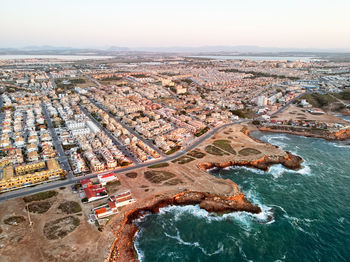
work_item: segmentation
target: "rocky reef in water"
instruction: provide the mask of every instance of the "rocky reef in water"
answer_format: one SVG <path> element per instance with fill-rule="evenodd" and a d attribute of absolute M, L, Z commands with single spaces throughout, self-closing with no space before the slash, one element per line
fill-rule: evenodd
<path fill-rule="evenodd" d="M 172 205 L 180 206 L 189 205 L 195 205 L 199 204 L 200 208 L 204 209 L 209 212 L 224 213 L 239 211 L 244 211 L 256 214 L 261 212 L 260 207 L 252 204 L 247 200 L 245 198 L 243 193 L 232 196 L 225 196 L 201 192 L 191 191 L 187 191 L 171 196 L 160 199 L 144 207 L 136 208 L 126 213 L 116 233 L 116 238 L 111 249 L 110 255 L 107 261 L 111 262 L 118 261 L 137 261 L 137 254 L 133 243 L 135 234 L 137 233 L 138 229 L 134 222 L 137 219 L 148 213 L 158 213 L 160 208 Z"/>

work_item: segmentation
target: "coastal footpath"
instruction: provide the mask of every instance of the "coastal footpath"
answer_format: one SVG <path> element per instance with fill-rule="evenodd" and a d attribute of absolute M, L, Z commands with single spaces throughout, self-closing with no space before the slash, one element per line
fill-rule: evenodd
<path fill-rule="evenodd" d="M 120 175 L 121 184 L 133 185 L 132 191 L 137 203 L 123 208 L 118 214 L 111 219 L 108 225 L 104 230 L 114 233 L 115 237 L 106 261 L 112 262 L 117 261 L 137 261 L 137 253 L 134 246 L 134 237 L 138 230 L 136 222 L 149 214 L 157 214 L 162 207 L 170 206 L 197 205 L 208 212 L 213 212 L 218 214 L 242 211 L 257 214 L 261 212 L 260 207 L 250 203 L 232 180 L 218 178 L 207 171 L 212 168 L 224 168 L 230 166 L 245 166 L 267 171 L 271 165 L 280 164 L 289 169 L 295 170 L 301 168 L 302 159 L 273 145 L 268 144 L 249 136 L 249 130 L 256 130 L 254 126 L 248 125 L 234 125 L 226 128 L 211 137 L 188 154 L 165 164 L 140 169 L 133 173 L 133 179 L 130 173 Z"/>

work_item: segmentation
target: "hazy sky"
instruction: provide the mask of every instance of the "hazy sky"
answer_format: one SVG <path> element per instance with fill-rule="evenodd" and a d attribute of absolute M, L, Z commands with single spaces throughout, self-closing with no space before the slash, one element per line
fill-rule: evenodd
<path fill-rule="evenodd" d="M 113 45 L 130 47 L 151 46 L 155 47 L 168 46 L 241 45 L 255 45 L 267 47 L 328 48 L 350 48 L 350 0 L 210 0 L 87 0 L 0 0 L 0 47 L 21 47 L 31 45 L 46 45 L 84 47 L 103 47 Z"/>

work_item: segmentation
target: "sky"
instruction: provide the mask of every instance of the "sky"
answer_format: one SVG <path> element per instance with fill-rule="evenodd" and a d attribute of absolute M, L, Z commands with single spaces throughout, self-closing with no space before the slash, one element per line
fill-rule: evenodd
<path fill-rule="evenodd" d="M 193 47 L 200 46 L 225 46 L 248 45 L 267 47 L 296 48 L 331 48 L 350 49 L 350 0 L 222 0 L 85 0 L 0 0 L 0 47 L 20 47 L 34 45 L 68 46 L 75 47 L 97 47 L 120 46 L 133 48 L 140 47 L 158 47 L 181 46 Z"/>

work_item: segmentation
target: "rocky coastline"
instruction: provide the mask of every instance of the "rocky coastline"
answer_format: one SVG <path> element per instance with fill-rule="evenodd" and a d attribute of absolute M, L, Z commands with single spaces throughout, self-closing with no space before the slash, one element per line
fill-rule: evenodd
<path fill-rule="evenodd" d="M 200 208 L 204 209 L 209 212 L 224 213 L 243 211 L 256 214 L 261 212 L 260 207 L 252 204 L 245 198 L 243 193 L 232 196 L 226 196 L 202 192 L 190 191 L 186 191 L 169 197 L 165 197 L 143 207 L 133 209 L 124 215 L 124 218 L 121 223 L 119 228 L 116 233 L 116 238 L 111 248 L 110 256 L 107 261 L 111 262 L 120 261 L 126 262 L 137 261 L 137 254 L 133 243 L 136 232 L 137 233 L 138 229 L 134 222 L 135 220 L 140 218 L 149 213 L 158 213 L 160 208 L 172 205 L 180 206 L 189 205 L 195 205 L 199 204 Z"/>
<path fill-rule="evenodd" d="M 259 127 L 258 130 L 265 132 L 285 133 L 289 134 L 298 135 L 309 137 L 322 138 L 322 139 L 343 141 L 349 139 L 350 139 L 350 129 L 344 129 L 334 132 L 322 131 L 324 132 L 316 132 L 318 133 L 307 131 L 296 131 L 285 129 L 272 128 L 264 127 Z"/>
<path fill-rule="evenodd" d="M 106 261 L 110 262 L 121 261 L 138 261 L 137 254 L 134 244 L 134 238 L 138 230 L 135 221 L 150 213 L 154 214 L 158 213 L 161 208 L 172 205 L 176 206 L 197 205 L 209 212 L 220 213 L 218 214 L 242 211 L 248 212 L 256 214 L 261 212 L 260 207 L 254 205 L 247 200 L 242 192 L 238 190 L 234 193 L 224 194 L 210 193 L 184 189 L 181 193 L 176 192 L 167 194 L 157 198 L 150 199 L 125 211 L 117 226 L 113 231 L 116 237 L 110 249 L 109 256 Z M 255 168 L 262 170 L 267 171 L 271 165 L 280 164 L 289 169 L 296 170 L 301 168 L 302 158 L 284 151 L 280 154 L 264 154 L 261 158 L 250 160 L 232 160 L 220 162 L 201 162 L 195 165 L 200 169 L 206 171 L 212 168 L 223 168 L 231 166 L 243 166 Z M 244 126 L 240 131 L 259 144 L 267 144 L 249 135 L 249 131 L 256 130 L 254 126 Z"/>
<path fill-rule="evenodd" d="M 286 156 L 265 156 L 257 160 L 251 161 L 230 161 L 222 163 L 211 163 L 213 162 L 203 163 L 199 164 L 198 167 L 203 170 L 206 170 L 214 168 L 225 168 L 231 166 L 242 166 L 256 168 L 267 172 L 270 166 L 276 164 L 281 164 L 285 167 L 289 169 L 296 170 L 301 168 L 302 158 L 287 152 Z"/>

